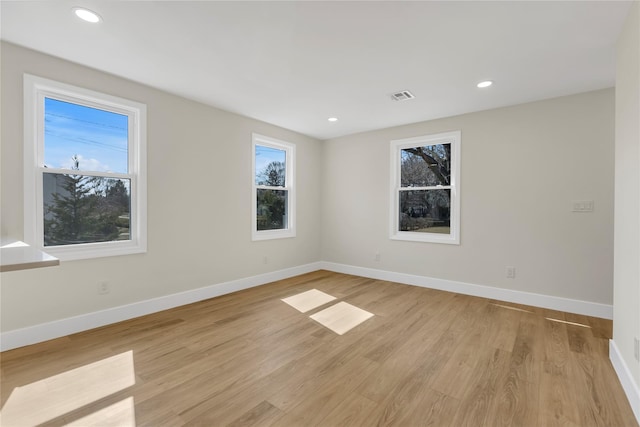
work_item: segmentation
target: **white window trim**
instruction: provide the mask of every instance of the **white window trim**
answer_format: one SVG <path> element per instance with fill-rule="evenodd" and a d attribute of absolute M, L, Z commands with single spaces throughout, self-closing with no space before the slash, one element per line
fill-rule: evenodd
<path fill-rule="evenodd" d="M 391 161 L 390 174 L 390 239 L 397 240 L 451 244 L 460 245 L 460 153 L 461 131 L 455 131 L 442 133 L 396 140 L 392 140 L 390 146 L 390 157 Z M 401 185 L 400 164 L 400 154 L 402 149 L 421 146 L 440 144 L 451 143 L 452 158 L 451 185 L 443 188 L 451 188 L 451 198 L 450 202 L 451 214 L 450 223 L 451 231 L 448 235 L 433 233 L 400 231 L 398 227 L 399 221 L 399 193 Z"/>
<path fill-rule="evenodd" d="M 146 223 L 147 207 L 146 168 L 146 105 L 137 102 L 31 75 L 25 73 L 24 78 L 24 241 L 29 245 L 44 251 L 64 261 L 141 253 L 147 251 L 147 228 Z M 44 247 L 43 203 L 44 129 L 44 96 L 125 114 L 130 117 L 129 134 L 128 161 L 129 173 L 125 175 L 131 180 L 130 240 Z M 68 170 L 47 169 L 48 172 L 68 173 Z M 92 172 L 81 172 L 88 175 Z"/>
<path fill-rule="evenodd" d="M 252 230 L 252 240 L 255 241 L 285 238 L 291 238 L 296 236 L 296 208 L 295 175 L 295 145 L 291 143 L 254 133 L 252 135 L 252 160 L 251 164 L 252 196 L 251 212 Z M 257 230 L 257 188 L 269 188 L 278 190 L 288 190 L 288 195 L 287 228 L 278 230 Z M 285 181 L 285 187 L 279 188 L 256 185 L 255 178 L 255 169 L 256 145 L 264 146 L 280 150 L 284 150 L 286 154 Z"/>

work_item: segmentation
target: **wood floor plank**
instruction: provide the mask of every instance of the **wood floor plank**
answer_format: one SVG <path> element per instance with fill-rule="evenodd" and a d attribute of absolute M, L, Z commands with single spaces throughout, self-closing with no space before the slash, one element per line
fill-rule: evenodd
<path fill-rule="evenodd" d="M 512 351 L 517 335 L 520 320 L 523 315 L 522 311 L 495 304 L 488 303 L 484 312 L 481 315 L 487 318 L 492 327 L 485 336 L 488 345 L 510 352 Z"/>
<path fill-rule="evenodd" d="M 485 425 L 490 426 L 516 426 L 539 425 L 538 420 L 538 413 L 539 385 L 528 381 L 521 378 L 520 373 L 516 365 L 512 363 L 507 376 L 502 378 L 498 383 L 495 398 L 491 401 L 487 415 Z"/>
<path fill-rule="evenodd" d="M 69 424 L 127 424 L 132 404 L 136 426 L 214 426 L 456 426 L 638 426 L 608 357 L 608 341 L 611 337 L 611 321 L 562 312 L 325 271 L 322 270 L 0 354 L 2 412 L 25 420 L 45 407 L 35 390 L 53 381 L 58 392 L 49 416 L 39 415 L 38 422 L 51 427 Z M 375 315 L 341 337 L 308 317 L 328 305 L 301 314 L 280 299 L 315 288 Z M 113 379 L 92 381 L 90 375 L 78 375 L 87 365 L 131 353 L 133 362 L 132 381 L 115 387 Z M 92 382 L 93 399 L 77 392 L 78 386 L 87 389 L 87 382 Z"/>
<path fill-rule="evenodd" d="M 611 339 L 613 336 L 612 322 L 608 320 L 592 317 L 587 317 L 587 321 L 591 327 L 591 330 L 594 337 L 598 338 Z"/>
<path fill-rule="evenodd" d="M 421 426 L 442 427 L 453 426 L 455 415 L 459 409 L 460 401 L 432 390 L 426 390 L 419 395 L 415 404 L 408 405 L 395 425 L 400 426 Z"/>
<path fill-rule="evenodd" d="M 320 426 L 356 426 L 360 425 L 367 420 L 368 415 L 375 411 L 377 404 L 356 392 L 352 392 L 345 396 L 340 403 L 316 424 Z"/>
<path fill-rule="evenodd" d="M 373 362 L 371 362 L 364 358 L 360 357 L 352 360 L 351 361 L 329 375 L 326 381 L 316 384 L 318 386 L 313 388 L 312 392 L 303 398 L 298 398 L 293 402 L 298 404 L 286 410 L 302 421 L 304 425 L 318 425 L 326 415 L 338 407 L 350 394 L 359 390 L 360 386 L 364 379 L 377 370 L 378 366 Z M 323 411 L 317 411 L 320 407 Z"/>
<path fill-rule="evenodd" d="M 544 319 L 538 316 L 528 314 L 521 317 L 518 327 L 516 339 L 514 343 L 510 365 L 510 372 L 522 381 L 527 381 L 531 383 L 539 383 L 539 381 L 544 360 Z"/>
<path fill-rule="evenodd" d="M 437 376 L 431 383 L 431 388 L 436 391 L 457 399 L 462 399 L 466 393 L 466 389 L 459 384 L 468 384 L 472 379 L 475 374 L 479 342 L 471 336 L 469 340 L 455 345 L 452 351 L 447 349 L 446 353 L 442 356 L 443 364 L 437 371 Z"/>
<path fill-rule="evenodd" d="M 262 402 L 240 417 L 229 424 L 229 427 L 241 427 L 253 425 L 262 425 L 269 424 L 282 416 L 283 412 L 266 401 L 262 401 Z"/>
<path fill-rule="evenodd" d="M 467 385 L 468 389 L 464 396 L 460 402 L 460 407 L 465 409 L 462 411 L 457 411 L 454 420 L 454 425 L 465 426 L 485 425 L 490 426 L 494 425 L 495 420 L 487 417 L 490 415 L 490 408 L 495 404 L 495 400 L 499 398 L 498 393 L 498 387 L 505 379 L 508 374 L 508 368 L 511 354 L 500 349 L 488 348 L 479 353 L 474 376 L 470 380 Z"/>
<path fill-rule="evenodd" d="M 570 364 L 570 348 L 565 324 L 558 321 L 558 317 L 556 313 L 551 317 L 545 317 L 544 323 L 545 339 L 545 358 L 543 362 L 543 370 L 540 381 L 539 418 L 541 424 L 553 426 L 564 425 L 579 425 L 580 413 L 576 404 L 574 388 L 571 382 L 577 379 L 571 377 L 572 371 Z"/>
<path fill-rule="evenodd" d="M 424 340 L 419 346 L 409 342 L 405 349 L 412 348 L 419 356 L 413 365 L 409 374 L 401 376 L 399 381 L 388 380 L 386 381 L 397 385 L 389 392 L 382 394 L 377 390 L 371 394 L 373 398 L 379 400 L 379 405 L 374 413 L 368 419 L 369 425 L 402 425 L 403 420 L 414 422 L 421 417 L 426 417 L 425 421 L 429 420 L 442 422 L 440 415 L 441 409 L 439 403 L 424 397 L 441 394 L 429 388 L 433 378 L 437 376 L 451 351 L 458 343 L 450 331 L 443 331 L 440 335 L 432 334 L 429 340 Z M 425 408 L 432 408 L 426 413 Z M 373 382 L 374 387 L 378 382 Z M 413 411 L 418 408 L 422 409 Z"/>

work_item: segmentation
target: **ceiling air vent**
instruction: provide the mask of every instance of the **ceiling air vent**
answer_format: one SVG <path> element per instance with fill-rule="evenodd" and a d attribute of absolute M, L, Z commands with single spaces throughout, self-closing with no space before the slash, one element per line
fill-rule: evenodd
<path fill-rule="evenodd" d="M 396 101 L 400 101 L 407 100 L 415 98 L 415 96 L 407 90 L 403 91 L 401 91 L 391 94 L 391 98 Z"/>

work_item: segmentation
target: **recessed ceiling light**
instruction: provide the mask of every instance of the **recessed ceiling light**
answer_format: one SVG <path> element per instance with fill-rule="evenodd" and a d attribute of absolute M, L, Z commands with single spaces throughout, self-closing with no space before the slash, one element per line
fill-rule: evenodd
<path fill-rule="evenodd" d="M 331 117 L 329 118 L 328 119 L 329 122 L 334 122 L 338 121 L 338 118 L 334 117 Z"/>
<path fill-rule="evenodd" d="M 96 13 L 90 10 L 84 8 L 76 7 L 77 8 L 73 8 L 73 10 L 76 16 L 81 19 L 88 22 L 93 23 L 97 23 L 101 21 L 102 20 L 100 16 Z"/>
<path fill-rule="evenodd" d="M 486 88 L 492 85 L 493 83 L 493 81 L 487 80 L 488 81 L 483 81 L 478 83 L 477 86 L 479 88 Z"/>

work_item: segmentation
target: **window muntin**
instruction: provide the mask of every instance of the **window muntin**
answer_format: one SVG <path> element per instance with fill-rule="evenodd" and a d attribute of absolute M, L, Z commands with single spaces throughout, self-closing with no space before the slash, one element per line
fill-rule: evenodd
<path fill-rule="evenodd" d="M 459 184 L 460 132 L 451 132 L 441 134 L 391 141 L 392 196 L 391 227 L 390 239 L 405 240 L 459 244 Z"/>
<path fill-rule="evenodd" d="M 33 76 L 25 75 L 25 241 L 65 260 L 127 254 L 146 251 L 146 206 L 145 145 L 146 107 L 142 104 Z"/>
<path fill-rule="evenodd" d="M 295 198 L 294 177 L 295 145 L 260 135 L 254 134 L 252 140 L 253 177 L 252 206 L 252 240 L 260 240 L 291 237 L 295 237 Z"/>

